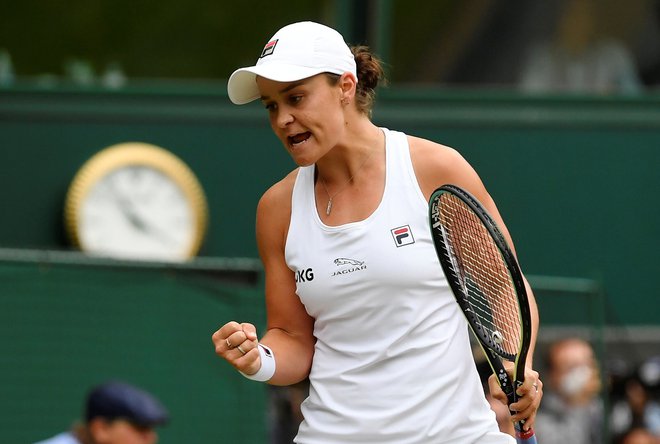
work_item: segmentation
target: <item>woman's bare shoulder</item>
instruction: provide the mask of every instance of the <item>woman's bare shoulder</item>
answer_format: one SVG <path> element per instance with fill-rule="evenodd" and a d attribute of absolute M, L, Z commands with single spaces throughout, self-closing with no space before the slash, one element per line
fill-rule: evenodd
<path fill-rule="evenodd" d="M 444 164 L 448 161 L 455 161 L 462 158 L 456 149 L 430 140 L 414 136 L 408 136 L 408 138 L 411 154 L 413 161 L 417 161 L 421 159 L 422 161 L 438 163 Z"/>
<path fill-rule="evenodd" d="M 432 191 L 443 184 L 452 183 L 458 184 L 471 179 L 475 174 L 474 170 L 457 150 L 451 147 L 425 139 L 408 135 L 412 163 L 419 184 L 424 194 L 428 197 Z"/>
<path fill-rule="evenodd" d="M 275 247 L 279 250 L 283 249 L 290 221 L 291 211 L 291 202 L 293 190 L 298 169 L 296 169 L 266 190 L 260 199 L 257 208 L 256 221 L 257 243 L 263 258 L 265 252 L 264 247 L 270 246 L 268 249 Z"/>
<path fill-rule="evenodd" d="M 291 198 L 295 181 L 299 169 L 295 169 L 288 174 L 282 179 L 274 184 L 265 191 L 259 202 L 259 207 L 265 206 L 269 208 L 274 207 L 282 208 L 282 206 L 290 209 L 291 205 Z"/>

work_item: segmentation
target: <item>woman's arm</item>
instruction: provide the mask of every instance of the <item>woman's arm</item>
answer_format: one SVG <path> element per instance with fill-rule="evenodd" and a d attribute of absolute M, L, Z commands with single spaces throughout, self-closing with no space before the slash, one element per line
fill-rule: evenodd
<path fill-rule="evenodd" d="M 289 385 L 304 380 L 309 374 L 314 351 L 313 320 L 308 314 L 295 292 L 296 288 L 294 274 L 285 264 L 284 249 L 291 211 L 291 196 L 295 173 L 268 189 L 258 204 L 256 225 L 258 249 L 264 266 L 267 320 L 267 331 L 259 342 L 255 325 L 248 323 L 228 322 L 213 334 L 212 338 L 217 355 L 228 361 L 235 369 L 249 376 L 255 375 L 262 368 L 261 355 L 263 348 L 258 346 L 260 342 L 270 348 L 275 359 L 275 371 L 267 382 L 276 385 Z M 256 378 L 268 378 L 273 367 L 267 366 Z"/>
<path fill-rule="evenodd" d="M 411 156 L 419 185 L 427 201 L 435 189 L 446 184 L 452 184 L 463 188 L 479 200 L 493 218 L 515 255 L 515 248 L 509 232 L 494 202 L 477 173 L 465 159 L 455 150 L 424 139 L 410 137 Z M 530 305 L 532 328 L 532 335 L 526 365 L 525 383 L 518 389 L 521 399 L 510 407 L 518 411 L 513 420 L 527 419 L 528 425 L 532 424 L 542 396 L 542 383 L 539 379 L 537 372 L 533 370 L 533 354 L 538 332 L 539 320 L 538 308 L 532 290 L 523 275 Z M 499 387 L 497 381 L 492 376 L 490 386 L 493 396 L 506 404 L 506 397 Z"/>
<path fill-rule="evenodd" d="M 267 320 L 267 331 L 260 341 L 272 349 L 276 362 L 276 371 L 270 383 L 276 385 L 291 385 L 304 379 L 309 375 L 314 351 L 315 339 L 313 335 L 313 318 L 309 316 L 296 293 L 296 286 L 293 271 L 289 269 L 285 261 L 284 250 L 291 212 L 291 196 L 295 173 L 294 173 L 268 190 L 258 204 L 256 225 L 258 249 L 265 269 L 265 285 Z"/>

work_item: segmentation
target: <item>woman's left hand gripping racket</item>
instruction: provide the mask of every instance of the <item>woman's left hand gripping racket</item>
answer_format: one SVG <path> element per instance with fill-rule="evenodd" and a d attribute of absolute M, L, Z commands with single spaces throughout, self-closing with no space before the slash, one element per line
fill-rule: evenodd
<path fill-rule="evenodd" d="M 503 390 L 507 396 L 509 405 L 517 400 L 516 389 L 524 383 L 525 366 L 532 330 L 530 308 L 522 274 L 514 255 L 494 221 L 479 202 L 463 189 L 452 185 L 446 185 L 437 189 L 430 198 L 429 211 L 432 236 L 438 257 L 453 293 Z M 525 430 L 520 422 L 515 424 L 517 443 L 537 444 L 533 429 Z M 512 361 L 514 365 L 513 382 L 504 368 L 503 360 Z"/>

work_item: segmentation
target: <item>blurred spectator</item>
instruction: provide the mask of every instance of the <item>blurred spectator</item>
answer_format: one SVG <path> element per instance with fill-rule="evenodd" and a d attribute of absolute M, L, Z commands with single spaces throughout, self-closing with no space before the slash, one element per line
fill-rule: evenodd
<path fill-rule="evenodd" d="M 308 395 L 309 385 L 308 379 L 290 386 L 269 386 L 269 410 L 270 444 L 291 444 L 303 419 L 300 405 Z"/>
<path fill-rule="evenodd" d="M 550 345 L 546 360 L 545 393 L 543 401 L 537 414 L 535 426 L 538 441 L 544 444 L 602 444 L 602 420 L 603 408 L 599 394 L 601 389 L 600 372 L 592 348 L 588 342 L 577 338 L 565 338 Z"/>
<path fill-rule="evenodd" d="M 660 387 L 660 357 L 652 357 L 641 364 L 637 370 L 625 381 L 624 386 L 623 396 L 613 401 L 611 413 L 611 428 L 614 435 L 620 435 L 634 429 L 643 429 L 654 435 L 656 438 L 660 438 L 660 403 L 658 399 L 658 391 Z"/>
<path fill-rule="evenodd" d="M 660 85 L 660 55 L 656 50 L 654 59 L 645 67 L 641 73 L 641 76 L 643 83 L 651 88 L 658 88 Z M 660 31 L 660 1 L 656 0 L 653 9 L 653 18 L 654 28 L 657 30 L 655 35 L 657 41 L 657 36 Z"/>
<path fill-rule="evenodd" d="M 155 444 L 158 440 L 158 436 L 155 430 L 156 426 L 166 423 L 169 419 L 168 412 L 155 397 L 143 390 L 123 382 L 111 381 L 93 388 L 87 396 L 84 414 L 86 422 L 74 426 L 69 432 L 65 432 L 35 444 Z"/>
<path fill-rule="evenodd" d="M 120 63 L 116 61 L 108 63 L 105 69 L 100 78 L 101 84 L 103 87 L 111 89 L 119 89 L 125 86 L 127 82 L 127 78 L 125 73 L 124 73 Z"/>
<path fill-rule="evenodd" d="M 0 47 L 0 87 L 5 86 L 10 86 L 14 81 L 15 76 L 12 63 L 11 57 L 9 51 Z"/>
<path fill-rule="evenodd" d="M 651 433 L 647 430 L 642 428 L 633 428 L 622 436 L 617 442 L 619 444 L 660 444 L 660 439 Z"/>
<path fill-rule="evenodd" d="M 64 70 L 66 78 L 74 85 L 78 86 L 89 87 L 94 85 L 97 79 L 91 62 L 87 60 L 73 58 L 68 60 L 64 64 Z"/>
<path fill-rule="evenodd" d="M 565 0 L 565 6 L 557 28 L 556 36 L 553 42 L 535 45 L 523 67 L 520 83 L 522 89 L 529 92 L 546 92 L 550 91 L 569 92 L 621 93 L 633 93 L 641 91 L 641 81 L 633 57 L 624 45 L 616 39 L 605 37 L 598 34 L 594 0 Z"/>

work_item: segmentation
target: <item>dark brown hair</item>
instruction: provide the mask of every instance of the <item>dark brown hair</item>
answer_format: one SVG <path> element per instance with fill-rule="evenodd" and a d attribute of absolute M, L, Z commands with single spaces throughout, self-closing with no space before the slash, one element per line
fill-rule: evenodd
<path fill-rule="evenodd" d="M 380 60 L 373 54 L 367 46 L 351 46 L 351 50 L 355 58 L 358 83 L 356 89 L 356 105 L 359 111 L 371 117 L 371 115 L 375 99 L 376 89 L 379 83 L 386 83 L 385 74 Z M 336 84 L 340 76 L 328 73 L 331 83 Z"/>
<path fill-rule="evenodd" d="M 356 105 L 360 111 L 370 116 L 375 99 L 376 92 L 376 88 L 380 82 L 385 83 L 385 74 L 381 62 L 376 56 L 371 53 L 369 48 L 365 46 L 353 46 L 351 50 L 355 58 L 357 70 L 358 83 L 356 94 Z"/>

